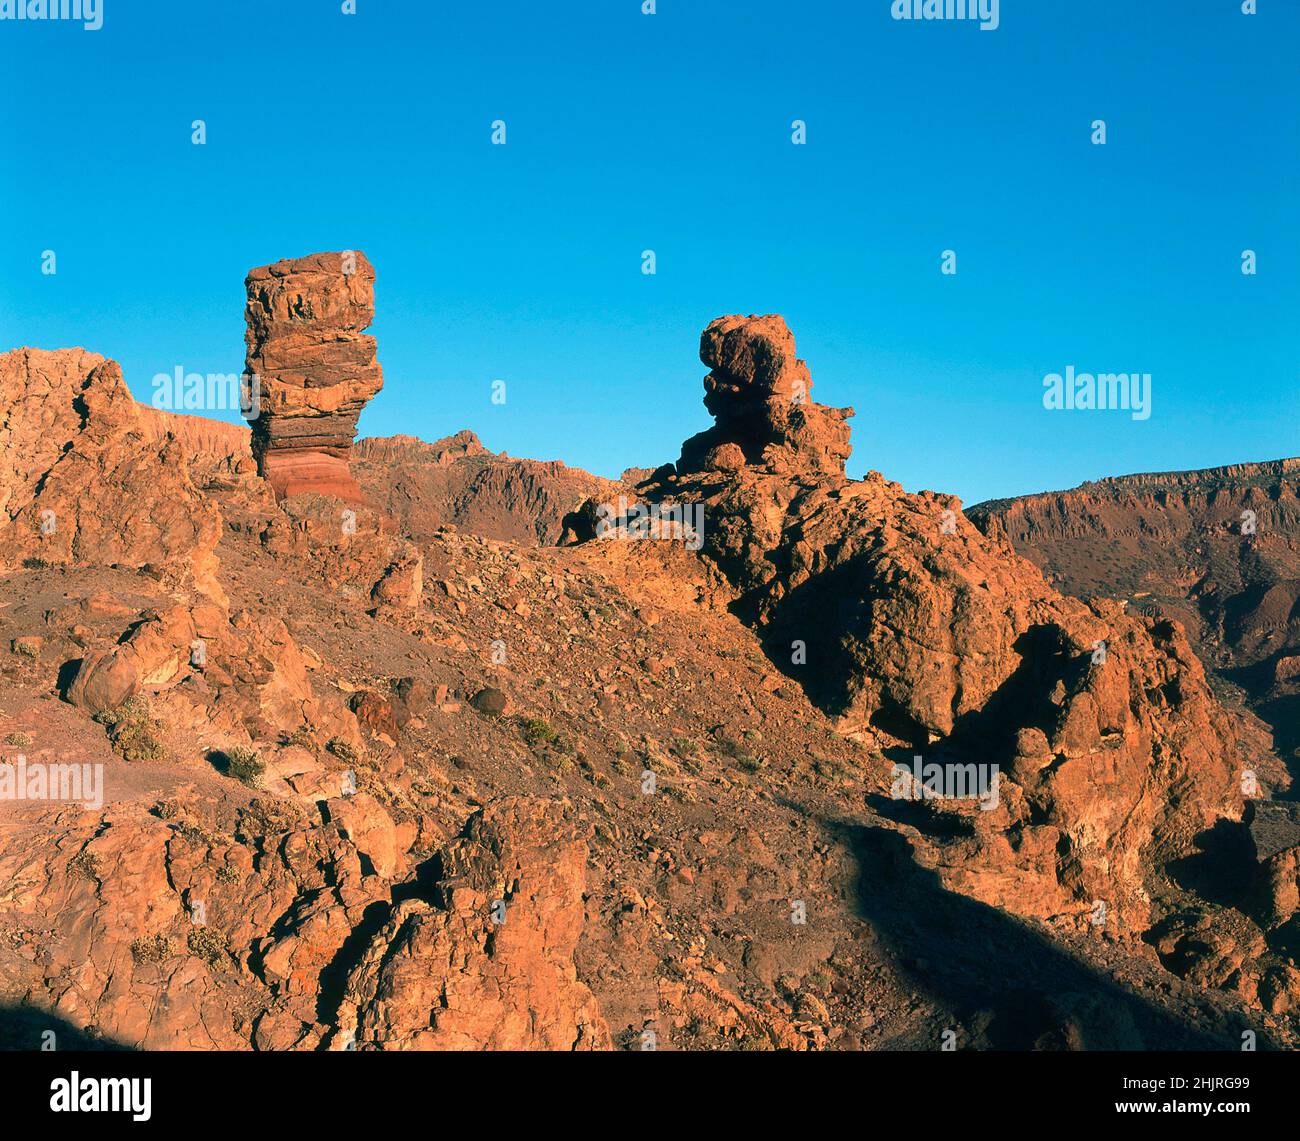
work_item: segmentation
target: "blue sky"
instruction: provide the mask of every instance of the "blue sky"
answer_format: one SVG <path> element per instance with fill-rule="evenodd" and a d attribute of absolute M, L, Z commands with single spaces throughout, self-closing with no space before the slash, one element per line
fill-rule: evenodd
<path fill-rule="evenodd" d="M 338 0 L 104 0 L 103 30 L 0 20 L 0 60 L 8 90 L 0 117 L 0 346 L 86 347 L 120 360 L 139 398 L 159 371 L 236 372 L 243 366 L 242 280 L 249 267 L 320 250 L 363 249 L 378 268 L 376 334 L 387 386 L 362 416 L 362 434 L 438 437 L 472 427 L 490 448 L 609 473 L 677 458 L 680 440 L 705 426 L 697 335 L 712 317 L 730 312 L 784 313 L 811 368 L 818 400 L 857 407 L 850 475 L 876 468 L 908 487 L 956 491 L 967 503 L 1132 471 L 1187 468 L 1300 454 L 1299 4 L 1259 0 L 1260 14 L 1243 16 L 1238 0 L 1001 0 L 1000 26 L 891 20 L 889 0 L 659 0 L 657 15 L 642 15 L 640 0 L 502 0 L 493 4 L 363 0 L 346 16 Z M 1042 378 L 1066 369 L 1152 374 L 1152 417 L 1138 423 L 1122 412 L 1044 410 Z M 490 123 L 506 120 L 508 145 L 490 145 Z M 1092 120 L 1107 121 L 1107 145 L 1091 145 Z M 942 250 L 957 252 L 957 275 L 940 274 Z M 1258 275 L 1239 272 L 1246 248 L 1258 252 Z M 191 144 L 191 120 L 207 122 L 207 145 Z M 792 120 L 807 122 L 807 145 L 791 145 Z M 641 274 L 642 250 L 656 251 L 656 276 Z M 57 275 L 41 274 L 43 250 L 57 252 Z M 491 403 L 495 379 L 507 381 L 507 403 Z"/>

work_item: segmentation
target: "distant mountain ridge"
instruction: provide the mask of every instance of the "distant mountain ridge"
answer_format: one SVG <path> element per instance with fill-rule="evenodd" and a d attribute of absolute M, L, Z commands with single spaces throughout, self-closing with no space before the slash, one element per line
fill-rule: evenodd
<path fill-rule="evenodd" d="M 1284 756 L 1300 745 L 1300 457 L 1179 472 L 1143 473 L 1084 483 L 1077 488 L 985 502 L 968 508 L 967 515 L 988 534 L 1005 537 L 1065 592 L 1081 597 L 1108 596 L 1127 600 L 1131 606 L 1182 620 L 1203 659 L 1225 678 L 1241 686 L 1261 714 L 1273 724 Z"/>
<path fill-rule="evenodd" d="M 599 499 L 617 495 L 621 484 L 557 462 L 520 459 L 490 452 L 472 430 L 430 443 L 407 435 L 359 440 L 354 448 L 352 472 L 370 502 L 401 522 L 403 532 L 418 541 L 429 537 L 443 524 L 451 524 L 487 538 L 512 541 L 531 546 L 555 545 L 562 535 L 564 518 L 589 498 Z"/>

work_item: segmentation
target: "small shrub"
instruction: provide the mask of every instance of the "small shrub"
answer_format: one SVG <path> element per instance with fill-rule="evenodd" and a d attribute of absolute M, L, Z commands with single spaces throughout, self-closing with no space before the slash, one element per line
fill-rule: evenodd
<path fill-rule="evenodd" d="M 167 754 L 165 749 L 153 731 L 153 727 L 162 728 L 156 721 L 149 725 L 132 724 L 120 731 L 113 739 L 114 748 L 126 762 L 154 762 L 164 760 Z"/>
<path fill-rule="evenodd" d="M 73 856 L 68 865 L 69 872 L 78 875 L 95 882 L 99 882 L 99 861 L 96 855 L 87 849 L 83 849 Z"/>
<path fill-rule="evenodd" d="M 848 778 L 849 771 L 844 764 L 834 758 L 814 757 L 812 761 L 812 768 L 815 775 L 818 779 L 836 782 L 841 782 Z"/>
<path fill-rule="evenodd" d="M 272 797 L 258 797 L 240 811 L 236 829 L 236 838 L 246 842 L 291 831 L 302 826 L 304 819 L 303 811 L 291 801 L 282 801 Z"/>
<path fill-rule="evenodd" d="M 619 751 L 612 754 L 610 760 L 610 767 L 613 772 L 619 775 L 630 775 L 634 773 L 638 773 L 642 770 L 633 766 L 631 755 L 624 751 Z"/>
<path fill-rule="evenodd" d="M 212 846 L 216 843 L 218 838 L 199 825 L 189 820 L 183 820 L 177 825 L 176 832 L 188 841 L 198 845 Z"/>
<path fill-rule="evenodd" d="M 559 732 L 544 719 L 521 717 L 519 721 L 525 741 L 530 745 L 535 747 L 554 743 L 559 737 Z"/>
<path fill-rule="evenodd" d="M 290 734 L 282 734 L 282 744 L 286 746 L 294 746 L 304 748 L 314 755 L 318 754 L 318 746 L 309 728 L 305 724 L 300 726 Z"/>
<path fill-rule="evenodd" d="M 131 945 L 131 951 L 134 961 L 138 963 L 160 963 L 174 954 L 174 947 L 171 939 L 164 935 L 158 934 L 150 937 L 141 937 L 133 941 Z"/>
<path fill-rule="evenodd" d="M 774 1050 L 769 1039 L 758 1035 L 746 1034 L 737 1043 L 737 1050 L 743 1052 L 765 1052 Z"/>
<path fill-rule="evenodd" d="M 748 773 L 754 773 L 761 769 L 765 763 L 763 759 L 752 755 L 740 742 L 725 736 L 718 739 L 718 749 L 727 758 L 735 762 L 739 768 Z"/>
<path fill-rule="evenodd" d="M 354 765 L 358 763 L 359 757 L 356 749 L 347 741 L 337 736 L 329 740 L 326 745 L 327 751 L 345 763 Z"/>
<path fill-rule="evenodd" d="M 162 724 L 152 717 L 147 702 L 141 697 L 132 697 L 115 709 L 103 711 L 95 715 L 94 720 L 107 727 L 113 747 L 120 757 L 128 762 L 157 761 L 165 759 L 167 754 L 159 739 L 163 730 Z"/>
<path fill-rule="evenodd" d="M 39 652 L 37 648 L 30 643 L 16 640 L 12 643 L 12 652 L 20 656 L 35 658 L 39 656 Z"/>
<path fill-rule="evenodd" d="M 28 747 L 33 744 L 34 738 L 29 734 L 25 732 L 13 732 L 4 737 L 4 744 L 19 747 Z"/>
<path fill-rule="evenodd" d="M 189 934 L 187 943 L 190 953 L 201 959 L 210 966 L 214 966 L 223 960 L 228 953 L 228 945 L 225 936 L 207 925 L 193 929 Z"/>
<path fill-rule="evenodd" d="M 120 705 L 114 708 L 100 711 L 94 714 L 93 720 L 106 726 L 110 731 L 125 723 L 142 720 L 149 716 L 147 702 L 141 697 L 135 696 L 128 699 Z"/>
<path fill-rule="evenodd" d="M 805 986 L 816 992 L 824 993 L 830 990 L 834 980 L 829 973 L 816 969 L 805 978 Z"/>
<path fill-rule="evenodd" d="M 227 759 L 227 774 L 251 788 L 260 788 L 266 766 L 257 750 L 246 746 L 236 746 L 224 752 Z"/>

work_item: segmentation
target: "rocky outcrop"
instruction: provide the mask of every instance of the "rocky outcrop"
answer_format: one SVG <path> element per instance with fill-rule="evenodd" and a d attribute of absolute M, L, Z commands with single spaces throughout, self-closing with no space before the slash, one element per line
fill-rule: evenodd
<path fill-rule="evenodd" d="M 842 476 L 850 450 L 847 420 L 854 410 L 829 408 L 811 401 L 812 383 L 807 364 L 796 356 L 793 336 L 780 315 L 721 317 L 710 323 L 701 336 L 700 359 L 713 370 L 705 377 L 705 405 L 716 420 L 715 426 L 685 442 L 678 468 L 683 471 L 732 471 L 745 464 L 761 464 L 783 473 L 812 473 Z"/>
<path fill-rule="evenodd" d="M 1241 806 L 1283 783 L 1252 722 L 1218 705 L 1178 621 L 1061 596 L 1001 538 L 969 525 L 956 498 L 845 476 L 846 414 L 806 400 L 807 375 L 779 318 L 729 318 L 704 335 L 708 398 L 720 421 L 694 460 L 643 474 L 628 500 L 701 506 L 700 542 L 591 542 L 537 549 L 567 499 L 568 468 L 526 479 L 467 434 L 438 445 L 375 441 L 365 486 L 411 464 L 410 504 L 381 510 L 314 493 L 274 500 L 241 431 L 185 422 L 131 405 L 106 362 L 83 353 L 9 357 L 3 424 L 0 598 L 0 781 L 27 780 L 32 765 L 84 762 L 103 769 L 96 797 L 0 799 L 0 1044 L 31 1048 L 53 1029 L 60 1049 L 97 1037 L 141 1048 L 935 1049 L 955 1027 L 961 1048 L 1234 1046 L 1248 1027 L 1267 1045 L 1297 1042 L 1300 974 L 1288 961 L 1300 892 L 1294 815 L 1274 802 Z M 998 767 L 997 801 L 897 799 L 895 765 L 916 757 L 947 765 Z M 49 555 L 7 543 L 48 504 L 58 521 L 81 509 L 68 550 Z M 464 533 L 416 504 L 422 488 L 464 522 L 518 515 L 527 546 Z M 229 606 L 194 596 L 196 560 L 218 541 Z M 599 487 L 569 520 L 575 536 L 599 538 Z M 318 306 L 305 292 L 285 305 L 290 324 Z M 1285 593 L 1263 591 L 1259 614 L 1285 611 Z M 1272 663 L 1278 679 L 1297 677 L 1294 654 Z"/>
<path fill-rule="evenodd" d="M 573 957 L 583 925 L 586 846 L 577 836 L 560 802 L 512 797 L 489 806 L 472 818 L 463 837 L 444 848 L 435 905 L 418 899 L 400 903 L 362 957 L 348 983 L 341 1025 L 355 1033 L 356 1046 L 386 1049 L 522 1049 L 585 1050 L 609 1048 L 610 1033 L 588 989 L 577 980 Z"/>
<path fill-rule="evenodd" d="M 387 897 L 387 883 L 337 824 L 311 823 L 291 807 L 260 798 L 231 813 L 210 802 L 180 797 L 158 802 L 150 813 L 135 805 L 120 806 L 98 815 L 62 815 L 0 852 L 0 870 L 9 886 L 6 914 L 20 934 L 0 949 L 0 981 L 6 994 L 36 1009 L 47 1009 L 113 1043 L 142 1049 L 315 1049 L 328 1028 L 318 1025 L 319 980 L 371 904 Z"/>
<path fill-rule="evenodd" d="M 399 521 L 405 535 L 422 542 L 447 523 L 488 538 L 530 545 L 556 545 L 563 533 L 565 517 L 587 499 L 616 500 L 621 485 L 559 462 L 518 459 L 488 451 L 473 432 L 466 431 L 431 444 L 408 436 L 361 439 L 354 449 L 352 471 L 368 500 Z"/>
<path fill-rule="evenodd" d="M 70 703 L 92 714 L 109 712 L 137 695 L 151 698 L 172 724 L 193 729 L 218 729 L 270 740 L 308 724 L 325 731 L 347 728 L 340 709 L 327 710 L 314 696 L 302 654 L 282 619 L 239 609 L 230 616 L 214 605 L 187 606 L 180 604 L 145 614 L 109 646 L 94 641 L 77 663 L 65 696 Z"/>
<path fill-rule="evenodd" d="M 641 487 L 647 498 L 703 505 L 704 550 L 741 592 L 736 607 L 760 629 L 774 661 L 849 733 L 882 749 L 945 763 L 1000 762 L 1002 803 L 992 812 L 940 800 L 929 806 L 963 818 L 960 840 L 937 845 L 934 858 L 952 886 L 1012 910 L 1045 916 L 1105 899 L 1112 918 L 1141 930 L 1151 918 L 1145 877 L 1151 860 L 1187 849 L 1192 837 L 1222 817 L 1241 818 L 1241 772 L 1268 769 L 1268 762 L 1237 745 L 1247 734 L 1211 695 L 1201 666 L 1176 622 L 1129 617 L 1117 603 L 1088 604 L 1060 595 L 1002 539 L 985 536 L 964 518 L 957 498 L 928 492 L 913 495 L 874 472 L 858 483 L 842 476 L 848 430 L 837 413 L 807 402 L 790 428 L 782 385 L 806 376 L 783 321 L 733 318 L 716 320 L 704 334 L 701 357 L 712 366 L 705 403 L 719 417 L 716 428 L 688 442 L 681 468 Z M 734 446 L 744 452 L 744 465 L 704 460 Z"/>
<path fill-rule="evenodd" d="M 382 388 L 382 369 L 376 359 L 376 339 L 364 333 L 374 319 L 374 269 L 362 252 L 346 251 L 285 260 L 251 271 L 246 280 L 246 372 L 257 378 L 261 412 L 253 424 L 253 446 L 261 474 L 271 482 L 278 499 L 310 491 L 356 502 L 362 496 L 347 467 L 361 409 Z"/>
<path fill-rule="evenodd" d="M 1300 805 L 1293 802 L 1263 802 L 1252 806 L 1250 831 L 1253 853 L 1257 862 L 1256 875 L 1255 915 L 1264 927 L 1271 929 L 1286 923 L 1300 908 Z"/>
<path fill-rule="evenodd" d="M 130 395 L 118 363 L 80 349 L 53 351 L 21 349 L 0 355 L 0 570 L 30 561 L 59 565 L 112 565 L 155 569 L 178 588 L 196 589 L 218 600 L 224 598 L 215 578 L 220 521 L 218 509 L 200 497 L 188 474 L 185 445 L 171 431 L 159 432 L 158 425 Z"/>
<path fill-rule="evenodd" d="M 424 559 L 417 546 L 395 532 L 392 520 L 369 507 L 341 508 L 335 497 L 306 493 L 281 503 L 279 512 L 270 517 L 259 537 L 264 549 L 278 557 L 293 560 L 305 571 L 309 570 L 332 590 L 342 590 L 346 595 L 365 594 L 380 607 L 412 610 L 420 605 L 424 586 Z"/>

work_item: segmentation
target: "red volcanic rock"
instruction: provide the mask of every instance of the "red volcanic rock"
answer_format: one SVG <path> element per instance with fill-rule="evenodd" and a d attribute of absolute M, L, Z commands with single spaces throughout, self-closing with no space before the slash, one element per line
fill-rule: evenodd
<path fill-rule="evenodd" d="M 404 862 L 394 822 L 382 804 L 365 791 L 349 796 L 333 798 L 326 805 L 330 821 L 337 825 L 344 837 L 356 845 L 358 853 L 368 861 L 374 873 L 386 879 L 392 878 L 400 869 Z"/>
<path fill-rule="evenodd" d="M 372 599 L 378 603 L 410 609 L 420 606 L 423 589 L 423 560 L 418 550 L 409 548 L 384 574 L 372 589 Z"/>
<path fill-rule="evenodd" d="M 0 848 L 0 873 L 10 887 L 5 914 L 16 927 L 44 932 L 49 945 L 38 956 L 0 952 L 0 979 L 16 1003 L 53 1011 L 78 1026 L 96 1027 L 105 1038 L 130 1047 L 159 1049 L 261 1048 L 315 1048 L 324 1028 L 316 1026 L 319 979 L 371 904 L 386 901 L 390 887 L 384 873 L 404 866 L 382 807 L 363 801 L 340 812 L 340 822 L 313 823 L 292 810 L 275 812 L 267 799 L 245 820 L 269 845 L 264 859 L 217 826 L 209 801 L 169 801 L 165 819 L 148 813 L 146 805 L 121 804 L 99 813 L 72 812 L 29 821 L 21 841 Z M 253 1026 L 241 1008 L 248 998 L 264 1011 Z M 202 900 L 204 926 L 195 926 L 192 905 Z"/>
<path fill-rule="evenodd" d="M 68 687 L 67 701 L 93 714 L 119 706 L 128 698 L 142 693 L 159 702 L 159 707 L 175 725 L 230 728 L 251 724 L 277 726 L 288 732 L 306 722 L 341 729 L 352 717 L 323 709 L 314 697 L 302 653 L 281 619 L 240 610 L 229 616 L 213 604 L 190 607 L 178 604 L 156 612 L 150 611 L 109 648 L 92 650 L 82 659 Z"/>
<path fill-rule="evenodd" d="M 716 420 L 716 426 L 686 441 L 678 467 L 683 471 L 734 470 L 741 461 L 788 473 L 808 472 L 842 475 L 850 450 L 847 418 L 853 415 L 853 409 L 835 409 L 813 402 L 810 395 L 812 383 L 806 363 L 796 357 L 794 338 L 780 315 L 742 317 L 735 315 L 715 319 L 701 336 L 700 359 L 713 370 L 705 378 L 705 405 Z"/>
<path fill-rule="evenodd" d="M 149 615 L 126 639 L 108 652 L 91 654 L 83 659 L 67 693 L 68 700 L 92 713 L 97 713 L 117 706 L 146 687 L 164 688 L 180 679 L 189 666 L 198 629 L 189 610 L 183 606 L 174 606 L 159 614 Z"/>
<path fill-rule="evenodd" d="M 363 691 L 353 695 L 350 706 L 357 719 L 360 726 L 372 736 L 386 738 L 390 741 L 395 741 L 399 732 L 395 706 L 393 702 L 372 691 Z"/>
<path fill-rule="evenodd" d="M 563 802 L 517 796 L 492 803 L 472 817 L 463 837 L 444 848 L 437 907 L 419 899 L 402 901 L 368 947 L 349 980 L 339 1020 L 345 1031 L 354 1030 L 357 1047 L 393 1050 L 508 1049 L 586 1050 L 610 1048 L 610 1031 L 589 989 L 578 980 L 573 958 L 583 928 L 587 846 L 576 835 Z"/>
<path fill-rule="evenodd" d="M 703 551 L 731 581 L 753 623 L 818 706 L 838 717 L 841 730 L 883 747 L 902 745 L 935 760 L 1000 764 L 1002 791 L 997 811 L 974 811 L 970 839 L 938 846 L 932 858 L 947 883 L 989 903 L 1042 916 L 1103 899 L 1114 922 L 1141 928 L 1151 920 L 1144 877 L 1152 859 L 1186 851 L 1193 834 L 1242 814 L 1241 772 L 1260 761 L 1239 744 L 1247 735 L 1215 699 L 1180 626 L 1126 615 L 1120 603 L 1086 603 L 1060 595 L 1002 538 L 986 536 L 964 518 L 958 499 L 929 492 L 911 494 L 875 473 L 856 483 L 842 475 L 849 444 L 843 414 L 808 403 L 792 405 L 788 388 L 807 388 L 807 372 L 780 317 L 713 321 L 702 337 L 702 358 L 715 369 L 706 380 L 706 403 L 718 424 L 686 444 L 678 476 L 645 485 L 646 497 L 700 504 L 705 516 Z M 729 443 L 744 451 L 748 464 L 735 470 L 723 453 Z M 961 811 L 958 806 L 935 802 L 935 812 Z"/>
<path fill-rule="evenodd" d="M 215 578 L 220 522 L 219 509 L 200 497 L 188 474 L 186 448 L 172 432 L 160 430 L 150 412 L 132 399 L 118 363 L 80 349 L 53 351 L 20 349 L 0 355 L 0 571 L 28 560 L 71 566 L 110 565 L 159 568 L 171 586 L 190 586 L 219 600 L 223 597 Z"/>
<path fill-rule="evenodd" d="M 382 370 L 376 359 L 375 338 L 364 333 L 374 317 L 374 269 L 361 252 L 347 251 L 285 260 L 251 271 L 246 280 L 247 371 L 259 379 L 260 414 L 253 424 L 253 446 L 261 474 L 270 481 L 278 498 L 312 491 L 359 503 L 363 498 L 347 467 L 361 409 L 382 388 Z"/>

